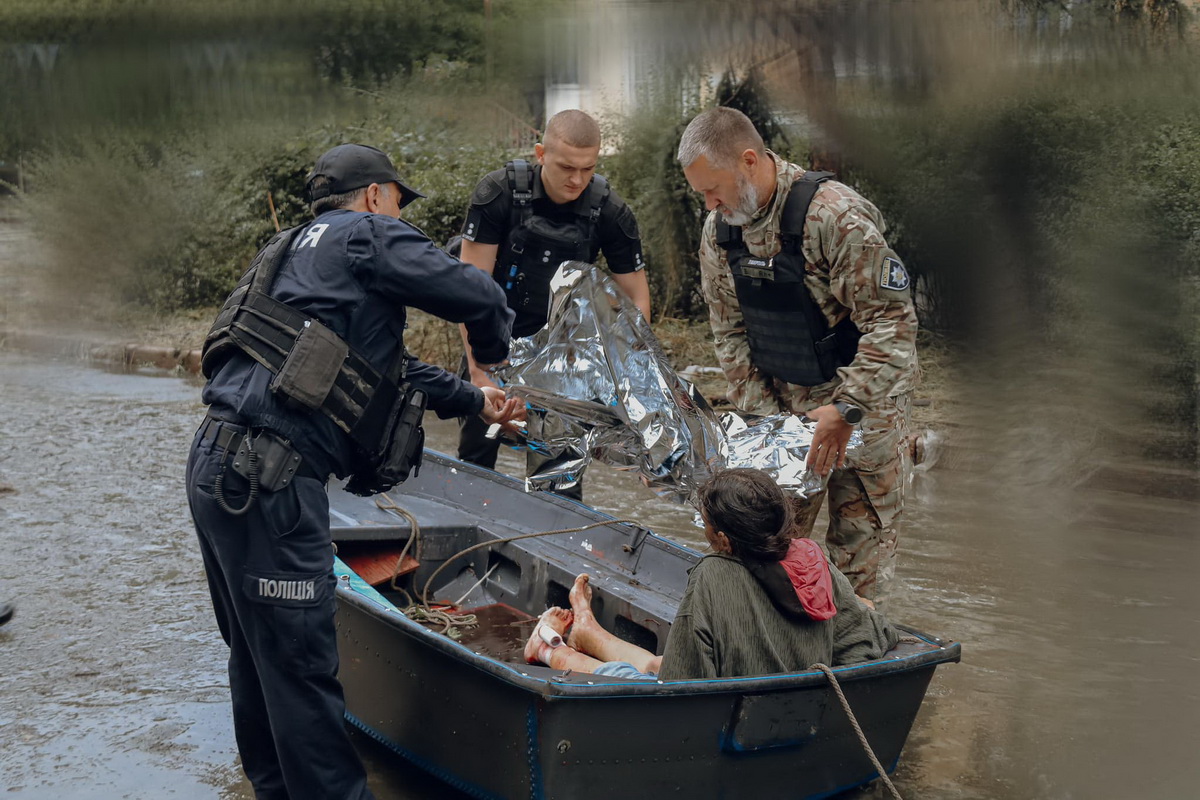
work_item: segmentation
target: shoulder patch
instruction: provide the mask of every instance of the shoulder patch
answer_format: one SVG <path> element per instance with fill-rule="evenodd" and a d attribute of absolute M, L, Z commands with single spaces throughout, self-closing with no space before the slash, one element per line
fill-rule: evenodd
<path fill-rule="evenodd" d="M 891 256 L 883 258 L 879 284 L 881 288 L 898 291 L 908 289 L 910 285 L 910 277 L 901 261 Z"/>
<path fill-rule="evenodd" d="M 636 217 L 630 208 L 622 203 L 618 212 L 616 219 L 622 232 L 630 239 L 640 239 L 640 233 Z"/>
<path fill-rule="evenodd" d="M 482 179 L 477 185 L 471 197 L 471 203 L 478 205 L 486 205 L 500 195 L 502 190 L 500 186 L 489 176 Z"/>

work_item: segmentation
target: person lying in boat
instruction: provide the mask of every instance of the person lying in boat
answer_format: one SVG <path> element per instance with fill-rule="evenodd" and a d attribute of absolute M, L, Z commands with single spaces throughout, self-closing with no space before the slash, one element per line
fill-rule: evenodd
<path fill-rule="evenodd" d="M 832 566 L 821 547 L 810 539 L 794 537 L 792 508 L 779 486 L 761 470 L 729 469 L 717 473 L 702 487 L 699 496 L 706 537 L 713 550 L 694 567 L 661 657 L 619 638 L 601 627 L 592 611 L 590 576 L 579 574 L 569 594 L 571 609 L 551 608 L 544 613 L 525 647 L 526 660 L 556 668 L 625 678 L 670 680 L 737 677 L 804 671 L 817 662 L 833 666 L 877 659 L 898 642 L 899 634 L 883 617 L 858 599 L 846 578 Z"/>

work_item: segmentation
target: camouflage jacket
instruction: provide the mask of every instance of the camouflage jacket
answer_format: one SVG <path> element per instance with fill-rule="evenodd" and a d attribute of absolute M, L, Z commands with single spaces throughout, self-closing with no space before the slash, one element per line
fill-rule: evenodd
<path fill-rule="evenodd" d="M 742 412 L 759 415 L 783 412 L 800 413 L 839 399 L 870 411 L 879 409 L 888 398 L 912 390 L 918 375 L 916 347 L 917 320 L 906 273 L 884 238 L 885 225 L 878 209 L 851 188 L 834 180 L 821 184 L 808 210 L 802 246 L 807 272 L 805 284 L 831 327 L 849 315 L 862 334 L 855 358 L 829 382 L 813 387 L 793 385 L 760 372 L 752 362 L 746 330 L 725 251 L 716 244 L 717 211 L 710 212 L 705 222 L 700 249 L 701 289 L 709 308 L 717 355 L 730 385 L 728 400 Z M 771 202 L 743 229 L 743 241 L 754 256 L 770 257 L 780 250 L 780 217 L 791 186 L 806 170 L 767 151 L 777 166 L 776 188 Z M 901 283 L 903 289 L 889 288 Z"/>

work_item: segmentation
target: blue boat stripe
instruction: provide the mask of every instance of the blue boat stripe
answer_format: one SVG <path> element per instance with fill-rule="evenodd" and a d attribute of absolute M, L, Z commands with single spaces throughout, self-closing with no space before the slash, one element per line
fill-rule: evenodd
<path fill-rule="evenodd" d="M 822 800 L 839 795 L 852 789 L 865 786 L 869 782 L 877 779 L 881 776 L 872 768 L 869 775 L 854 783 L 844 784 L 838 787 L 823 793 L 809 796 L 804 800 Z M 890 776 L 898 766 L 899 755 L 890 766 L 885 769 Z"/>
<path fill-rule="evenodd" d="M 528 738 L 527 755 L 529 767 L 530 793 L 531 800 L 544 800 L 543 776 L 540 767 L 540 748 L 538 742 L 538 718 L 536 704 L 536 700 L 532 700 L 528 705 L 527 716 L 527 734 Z"/>

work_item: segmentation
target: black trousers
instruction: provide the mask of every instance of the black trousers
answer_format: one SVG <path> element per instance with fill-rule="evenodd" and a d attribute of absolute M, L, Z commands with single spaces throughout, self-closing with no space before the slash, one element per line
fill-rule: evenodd
<path fill-rule="evenodd" d="M 344 697 L 337 675 L 333 557 L 329 528 L 328 498 L 324 482 L 312 477 L 299 477 L 277 493 L 261 492 L 246 515 L 235 516 L 222 509 L 213 495 L 217 477 L 233 456 L 215 447 L 215 436 L 202 441 L 198 433 L 188 460 L 187 489 L 190 508 L 195 522 L 218 626 L 230 650 L 228 665 L 235 733 L 243 767 L 259 800 L 370 800 L 365 771 L 350 741 L 344 722 Z M 245 501 L 248 483 L 230 468 L 223 471 L 226 504 L 238 509 Z"/>
<path fill-rule="evenodd" d="M 496 464 L 500 443 L 499 439 L 489 439 L 485 436 L 490 425 L 477 416 L 461 417 L 458 459 L 494 470 Z M 556 464 L 565 458 L 548 458 L 527 448 L 526 453 L 526 474 L 531 474 L 543 465 L 549 463 Z M 582 502 L 582 475 L 574 486 L 555 493 Z M 464 356 L 459 375 L 465 380 L 470 380 L 466 361 Z"/>

